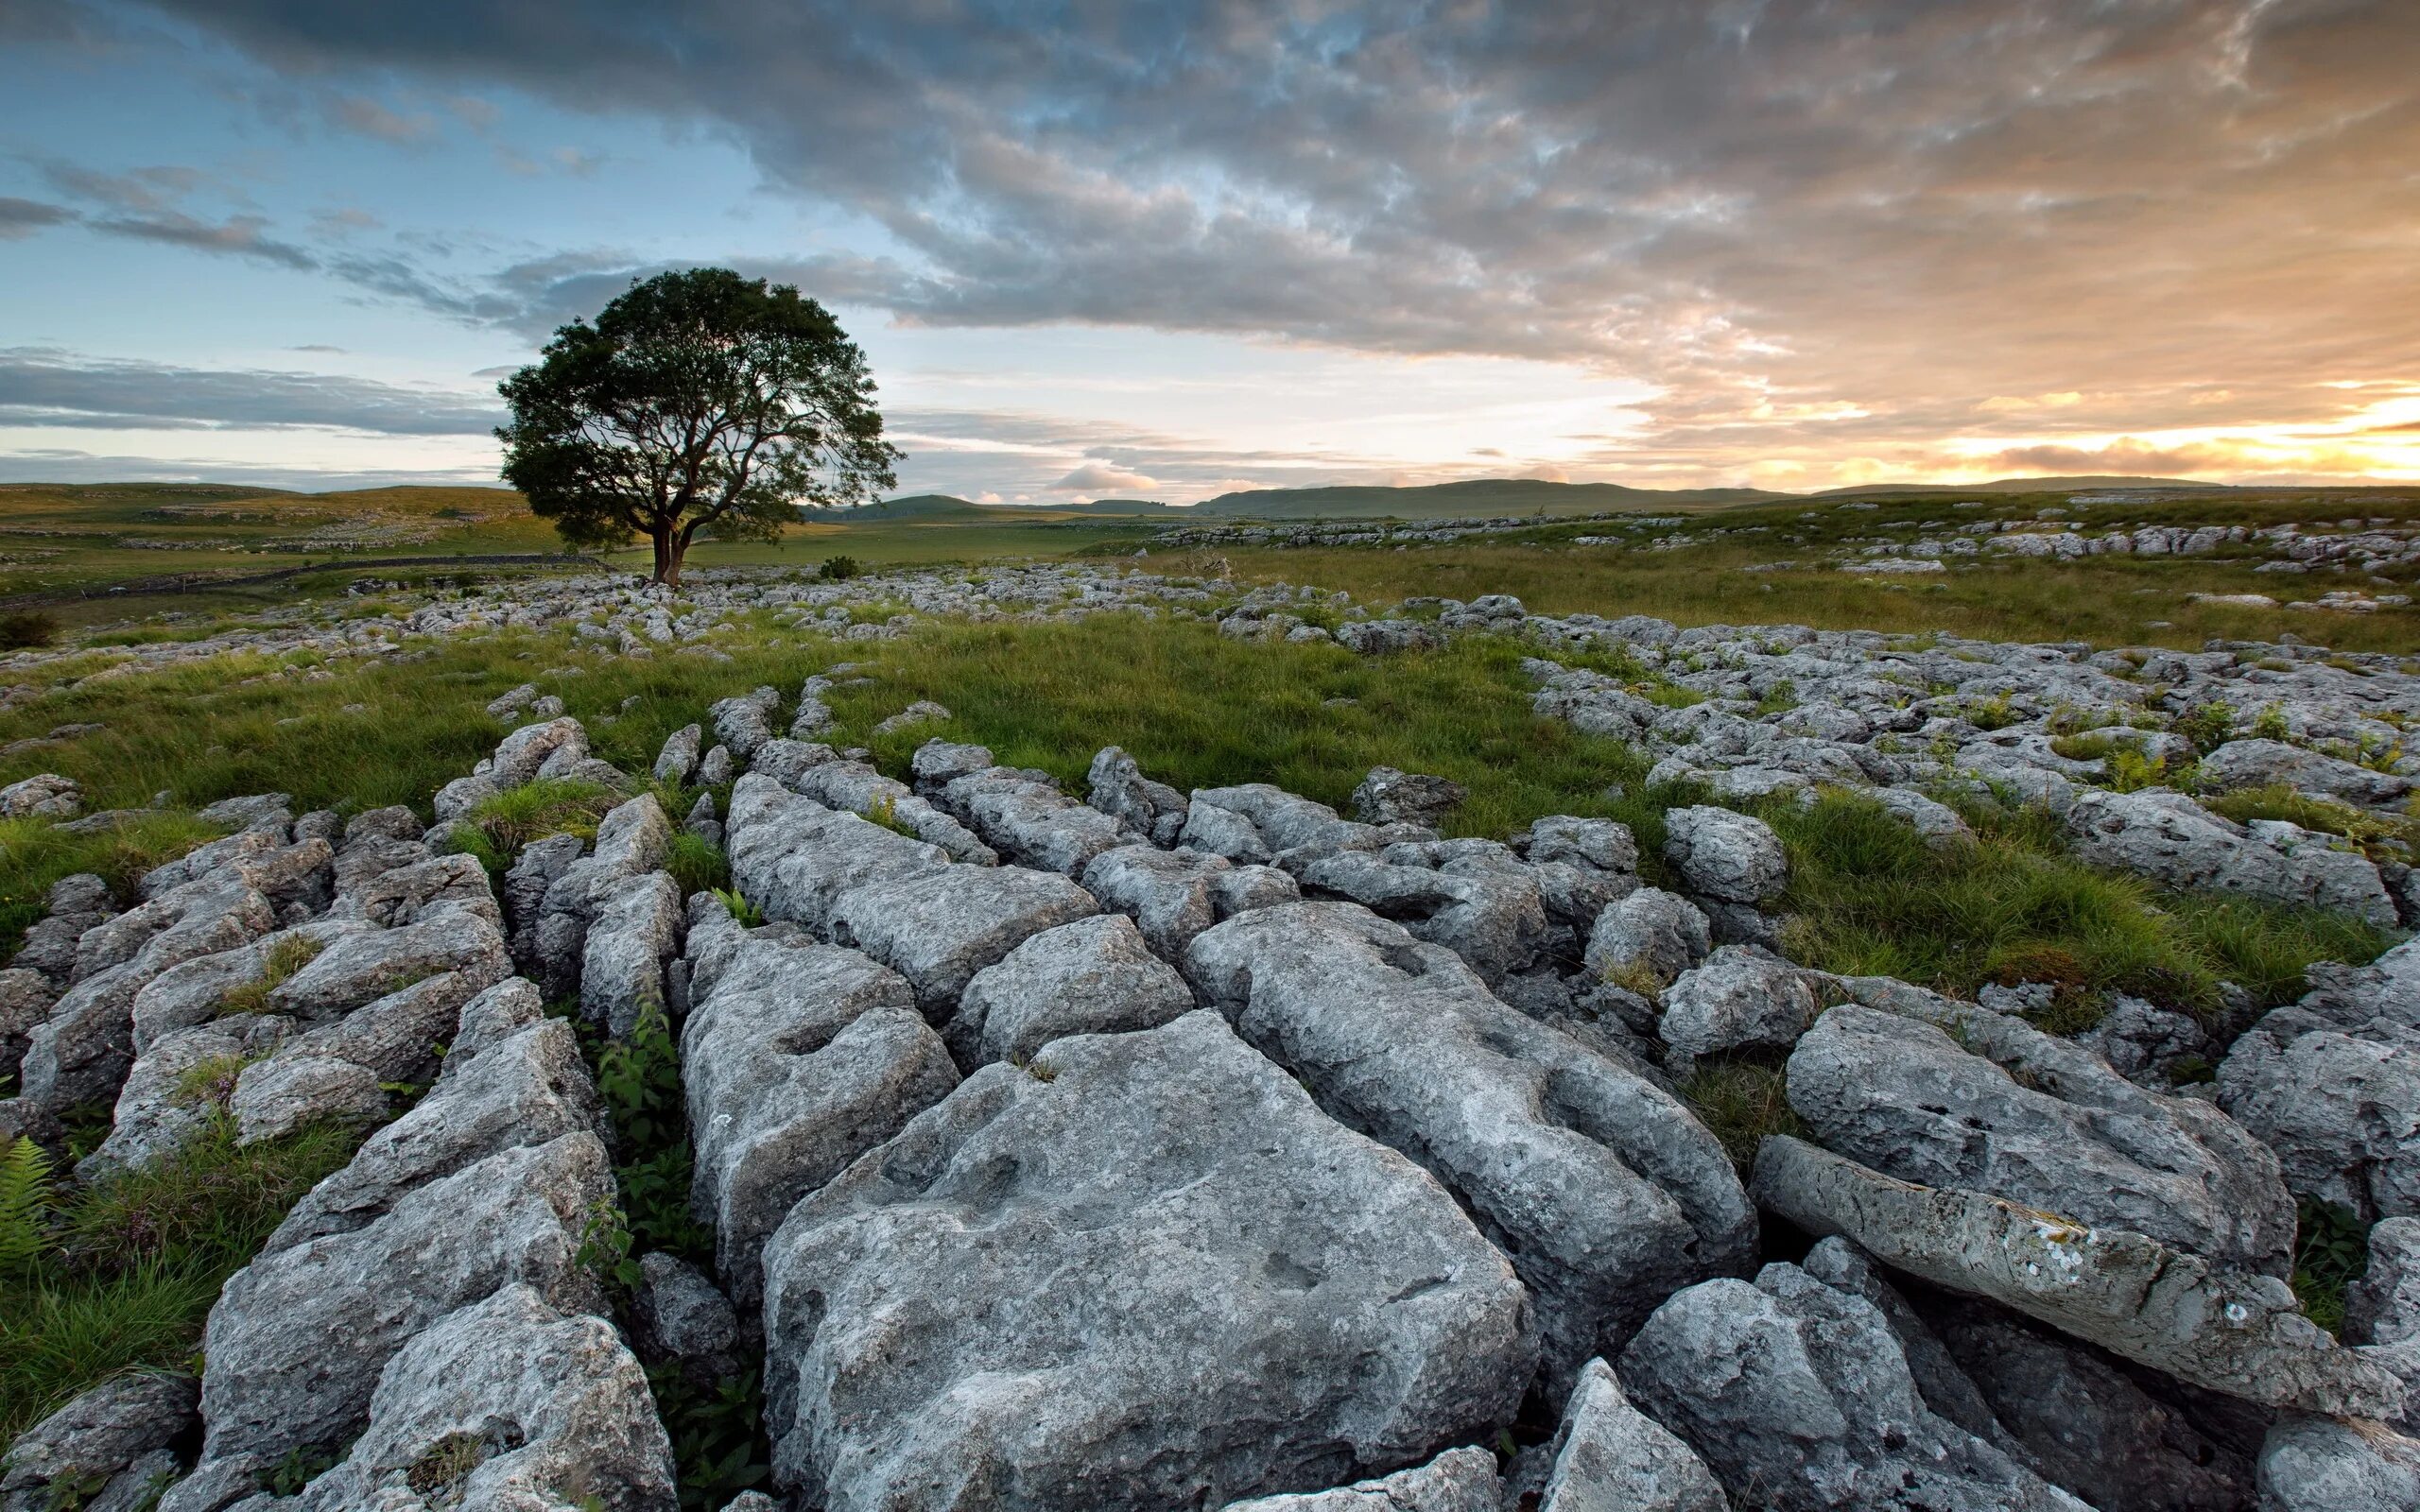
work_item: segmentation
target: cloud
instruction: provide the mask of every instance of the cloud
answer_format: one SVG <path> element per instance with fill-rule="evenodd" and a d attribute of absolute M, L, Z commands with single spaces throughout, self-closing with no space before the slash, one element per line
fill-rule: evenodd
<path fill-rule="evenodd" d="M 105 217 L 90 221 L 91 228 L 103 233 L 209 252 L 236 256 L 301 271 L 320 268 L 320 260 L 303 248 L 268 235 L 267 220 L 257 215 L 234 215 L 215 223 L 175 212 L 164 212 L 152 215 Z"/>
<path fill-rule="evenodd" d="M 1110 462 L 1089 459 L 1048 486 L 1056 490 L 1084 493 L 1127 492 L 1154 490 L 1159 486 L 1157 480 L 1144 473 L 1120 468 Z"/>
<path fill-rule="evenodd" d="M 2420 35 L 2406 0 L 1839 0 L 1823 6 L 1661 0 L 1609 6 L 1310 3 L 1066 9 L 1046 19 L 973 0 L 877 8 L 823 0 L 695 0 L 673 31 L 645 0 L 465 7 L 279 0 L 160 0 L 197 28 L 315 88 L 389 91 L 398 79 L 457 103 L 516 90 L 569 111 L 645 115 L 741 143 L 772 186 L 877 228 L 854 249 L 775 263 L 823 300 L 878 307 L 913 325 L 1012 327 L 1062 322 L 1204 332 L 1399 355 L 1479 354 L 1551 359 L 1652 385 L 1636 424 L 1594 464 L 1675 476 L 1834 458 L 1949 455 L 1945 440 L 2022 447 L 2197 427 L 2336 422 L 2350 402 L 2315 382 L 2366 378 L 2420 343 L 2404 227 L 2420 220 Z M 463 279 L 400 259 L 320 258 L 326 271 L 368 290 L 529 335 L 594 309 L 649 261 L 589 249 Z M 275 260 L 232 237 L 194 245 Z"/>
<path fill-rule="evenodd" d="M 11 197 L 0 197 L 0 240 L 17 240 L 30 235 L 37 230 L 72 221 L 78 217 L 74 212 L 60 206 Z"/>
<path fill-rule="evenodd" d="M 226 483 L 302 490 L 323 490 L 429 484 L 461 487 L 496 486 L 493 468 L 406 469 L 347 471 L 330 468 L 291 468 L 212 458 L 165 457 L 128 454 L 99 454 L 66 448 L 28 448 L 0 453 L 0 481 L 80 482 L 162 481 Z"/>
<path fill-rule="evenodd" d="M 63 160 L 49 160 L 39 164 L 43 178 L 59 192 L 89 202 L 125 212 L 160 212 L 179 202 L 205 181 L 207 176 L 199 169 L 185 165 L 157 165 L 135 168 L 122 174 L 111 174 Z"/>
<path fill-rule="evenodd" d="M 216 370 L 89 357 L 46 348 L 0 349 L 0 424 L 93 429 L 233 429 L 331 428 L 400 437 L 484 436 L 503 419 L 494 404 L 475 397 L 325 374 L 246 369 Z"/>
<path fill-rule="evenodd" d="M 439 133 L 437 118 L 425 112 L 404 113 L 366 95 L 337 94 L 326 96 L 322 102 L 322 117 L 346 130 L 398 146 L 416 146 L 429 141 Z"/>

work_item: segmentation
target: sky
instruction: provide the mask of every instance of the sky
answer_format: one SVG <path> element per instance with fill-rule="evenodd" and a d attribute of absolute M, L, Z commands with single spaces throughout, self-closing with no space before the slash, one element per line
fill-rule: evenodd
<path fill-rule="evenodd" d="M 1507 476 L 1783 490 L 2074 472 L 2152 473 L 2239 482 L 2420 481 L 2420 0 L 1631 0 L 1588 4 L 888 0 L 878 7 L 794 0 L 0 0 L 0 480 L 203 479 L 302 488 L 495 481 L 496 381 L 640 276 L 712 264 L 792 284 L 829 306 L 868 353 L 907 491 L 1035 504 L 1115 495 L 1188 502 L 1236 489 Z"/>

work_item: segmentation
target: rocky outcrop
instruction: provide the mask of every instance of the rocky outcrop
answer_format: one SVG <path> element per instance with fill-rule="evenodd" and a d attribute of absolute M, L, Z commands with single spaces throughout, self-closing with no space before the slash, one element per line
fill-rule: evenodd
<path fill-rule="evenodd" d="M 2256 820 L 2244 826 L 2207 812 L 2184 796 L 2160 788 L 2129 793 L 2087 792 L 2078 796 L 2066 820 L 2079 855 L 2093 863 L 2142 874 L 2174 888 L 2221 892 L 2341 910 L 2380 925 L 2394 926 L 2399 916 L 2375 865 L 2355 851 L 2336 849 L 2335 838 L 2280 821 Z"/>
<path fill-rule="evenodd" d="M 1501 1497 L 1494 1455 L 1484 1449 L 1452 1449 L 1427 1464 L 1332 1490 L 1262 1497 L 1228 1503 L 1223 1512 L 1500 1512 Z"/>
<path fill-rule="evenodd" d="M 2341 1347 L 2304 1315 L 2291 1291 L 2276 1277 L 2225 1267 L 2125 1229 L 2087 1228 L 2066 1217 L 1979 1193 L 1901 1181 L 1786 1135 L 1767 1138 L 1757 1156 L 1754 1184 L 1757 1204 L 1811 1232 L 1844 1236 L 1891 1267 L 1949 1291 L 1986 1297 L 2119 1355 L 2200 1386 L 2268 1406 L 2350 1416 L 2376 1416 L 2397 1404 L 2401 1384 L 2382 1366 Z"/>
<path fill-rule="evenodd" d="M 860 954 L 817 941 L 794 925 L 775 924 L 744 931 L 713 898 L 701 896 L 693 908 L 690 956 L 693 1007 L 682 1029 L 683 1081 L 694 1150 L 693 1207 L 715 1227 L 718 1271 L 744 1313 L 752 1316 L 759 1306 L 761 1246 L 794 1206 L 958 1085 L 958 1074 L 939 1035 L 919 1016 L 907 980 Z"/>
<path fill-rule="evenodd" d="M 1684 1285 L 1745 1263 L 1754 1237 L 1753 1214 L 1715 1139 L 1661 1089 L 1497 1002 L 1461 959 L 1352 904 L 1300 902 L 1251 912 L 1198 936 L 1184 967 L 1198 994 L 1228 1015 L 1246 1040 L 1300 1078 L 1333 1115 L 1420 1160 L 1469 1206 L 1532 1290 L 1552 1374 L 1566 1381 L 1588 1357 L 1616 1349 L 1658 1300 Z"/>
<path fill-rule="evenodd" d="M 1997 1449 L 1929 1409 L 1882 1314 L 1862 1297 L 1825 1284 L 1793 1264 L 1766 1265 L 1754 1281 L 1716 1279 L 1679 1292 L 1654 1313 L 1619 1358 L 1620 1379 L 1639 1405 L 1701 1456 L 1737 1504 L 1791 1512 L 1864 1508 L 2089 1512 L 2083 1505 Z"/>
<path fill-rule="evenodd" d="M 957 1013 L 944 1027 L 944 1038 L 960 1063 L 974 1065 L 1003 1059 L 1025 1062 L 1049 1041 L 1067 1035 L 1131 1031 L 1156 1027 L 1194 1009 L 1192 992 L 1175 969 L 1150 952 L 1133 921 L 1119 913 L 1088 917 L 1034 935 L 972 978 Z"/>
<path fill-rule="evenodd" d="M 2014 1019 L 1969 1006 L 1904 994 L 1893 1000 L 1928 1009 L 1942 1024 L 1853 1004 L 1833 1007 L 1798 1043 L 1788 1065 L 1788 1099 L 1816 1143 L 1902 1180 L 1988 1193 L 2081 1223 L 2128 1229 L 2232 1267 L 2284 1275 L 2294 1240 L 2294 1211 L 2272 1153 L 2233 1122 L 2204 1103 L 2152 1093 L 2125 1081 L 2095 1057 Z"/>
<path fill-rule="evenodd" d="M 1154 1030 L 1057 1040 L 1029 1070 L 994 1063 L 794 1211 L 766 1249 L 767 1415 L 780 1484 L 838 1512 L 957 1504 L 1027 1509 L 1224 1502 L 1278 1491 L 1332 1486 L 1489 1435 L 1509 1418 L 1532 1367 L 1522 1286 L 1436 1182 L 1409 1160 L 1332 1123 L 1296 1085 L 1205 1013 Z"/>

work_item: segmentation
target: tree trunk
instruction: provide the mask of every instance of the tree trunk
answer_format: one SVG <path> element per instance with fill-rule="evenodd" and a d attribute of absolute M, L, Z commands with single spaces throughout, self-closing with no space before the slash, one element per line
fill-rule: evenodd
<path fill-rule="evenodd" d="M 653 572 L 651 582 L 664 584 L 677 588 L 680 583 L 682 566 L 687 542 L 683 535 L 668 524 L 650 530 L 653 557 Z"/>

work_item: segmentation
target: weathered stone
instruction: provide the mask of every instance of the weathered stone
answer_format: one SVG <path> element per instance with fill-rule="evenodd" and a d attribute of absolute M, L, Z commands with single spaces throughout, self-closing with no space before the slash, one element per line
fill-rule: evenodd
<path fill-rule="evenodd" d="M 565 1135 L 604 1133 L 598 1100 L 569 1022 L 554 1020 L 531 1021 L 484 1047 L 456 1043 L 443 1078 L 414 1107 L 372 1135 L 344 1168 L 322 1180 L 296 1203 L 264 1247 L 270 1254 L 325 1236 L 354 1232 L 389 1211 L 407 1194 L 506 1150 L 545 1144 Z M 462 1010 L 465 1022 L 493 1000 L 485 994 Z"/>
<path fill-rule="evenodd" d="M 1772 830 L 1760 820 L 1721 808 L 1700 806 L 1667 811 L 1664 854 L 1688 891 L 1733 902 L 1757 903 L 1779 893 L 1788 881 L 1788 856 Z"/>
<path fill-rule="evenodd" d="M 384 927 L 396 927 L 452 911 L 478 916 L 501 932 L 505 920 L 483 868 L 474 856 L 458 853 L 436 857 L 383 871 L 354 887 L 343 889 L 334 901 L 333 912 L 340 917 L 357 918 Z"/>
<path fill-rule="evenodd" d="M 2287 1185 L 2294 1191 L 2351 1209 L 2364 1220 L 2420 1214 L 2420 1031 L 2380 1016 L 2359 1027 L 2341 1031 L 2310 1014 L 2289 1009 L 2271 1014 L 2238 1040 L 2218 1069 L 2219 1106 L 2278 1153 Z"/>
<path fill-rule="evenodd" d="M 1082 885 L 1104 905 L 1133 919 L 1150 947 L 1166 959 L 1176 960 L 1195 936 L 1234 913 L 1300 897 L 1295 880 L 1268 867 L 1238 867 L 1222 856 L 1191 851 L 1170 852 L 1147 845 L 1129 845 L 1100 853 L 1085 868 Z"/>
<path fill-rule="evenodd" d="M 631 1311 L 635 1346 L 649 1364 L 674 1364 L 693 1384 L 711 1390 L 720 1381 L 737 1375 L 742 1367 L 740 1326 L 732 1303 L 699 1270 L 670 1253 L 655 1249 L 640 1256 L 641 1279 L 631 1291 Z"/>
<path fill-rule="evenodd" d="M 2290 1288 L 2275 1277 L 2224 1267 L 2128 1230 L 2084 1227 L 2059 1215 L 1980 1193 L 1903 1182 L 1788 1136 L 1772 1136 L 1759 1148 L 1754 1187 L 1759 1205 L 1816 1234 L 1842 1234 L 1889 1265 L 1945 1289 L 1992 1299 L 2110 1351 L 2211 1390 L 2268 1405 L 2370 1417 L 2396 1403 L 2400 1385 L 2387 1370 L 2341 1347 L 2302 1314 Z"/>
<path fill-rule="evenodd" d="M 1696 1057 L 1749 1049 L 1789 1049 L 1815 1021 L 1821 1005 L 1811 974 L 1768 953 L 1750 947 L 1725 945 L 1673 981 L 1663 994 L 1659 1027 L 1674 1074 L 1685 1074 Z"/>
<path fill-rule="evenodd" d="M 1720 1484 L 1694 1452 L 1664 1427 L 1631 1404 L 1612 1368 L 1599 1358 L 1584 1366 L 1565 1408 L 1556 1438 L 1549 1447 L 1551 1468 L 1538 1499 L 1538 1512 L 1730 1512 Z"/>
<path fill-rule="evenodd" d="M 1492 1452 L 1476 1447 L 1449 1450 L 1426 1464 L 1332 1490 L 1274 1495 L 1228 1503 L 1222 1512 L 1501 1512 L 1501 1491 Z"/>
<path fill-rule="evenodd" d="M 1372 825 L 1410 824 L 1434 828 L 1465 799 L 1468 792 L 1460 784 L 1439 776 L 1409 773 L 1383 765 L 1372 768 L 1352 795 L 1355 817 Z"/>
<path fill-rule="evenodd" d="M 1302 867 L 1298 877 L 1306 896 L 1348 899 L 1399 924 L 1414 936 L 1451 950 L 1491 982 L 1534 963 L 1547 935 L 1544 902 L 1534 880 L 1522 871 L 1461 874 L 1418 866 L 1400 865 L 1362 851 L 1342 851 Z"/>
<path fill-rule="evenodd" d="M 574 752 L 574 761 L 588 755 L 586 730 L 576 718 L 561 717 L 520 728 L 505 736 L 497 745 L 486 774 L 500 788 L 509 789 L 532 781 L 546 763 L 567 749 Z M 441 814 L 440 818 L 454 816 Z"/>
<path fill-rule="evenodd" d="M 1662 1090 L 1501 1004 L 1460 959 L 1351 904 L 1298 902 L 1247 913 L 1197 937 L 1184 965 L 1197 994 L 1227 1014 L 1247 1040 L 1297 1075 L 1334 1115 L 1417 1159 L 1468 1204 L 1531 1288 L 1552 1373 L 1566 1381 L 1586 1359 L 1617 1345 L 1671 1291 L 1745 1262 L 1754 1240 L 1754 1217 L 1716 1139 Z"/>
<path fill-rule="evenodd" d="M 1133 921 L 1118 913 L 1082 919 L 1033 935 L 971 979 L 956 1016 L 944 1026 L 944 1038 L 961 1063 L 972 1065 L 996 1060 L 1028 1061 L 1045 1043 L 1066 1035 L 1130 1031 L 1157 1027 L 1194 1008 L 1193 995 L 1174 968 L 1151 954 Z"/>
<path fill-rule="evenodd" d="M 1190 800 L 1174 787 L 1144 777 L 1135 760 L 1118 747 L 1106 747 L 1097 753 L 1088 770 L 1089 802 L 1097 809 L 1123 822 L 1159 846 L 1174 845 L 1183 828 Z"/>
<path fill-rule="evenodd" d="M 1846 1508 L 1930 1512 L 2089 1512 L 2080 1503 L 1925 1405 L 1883 1315 L 1861 1297 L 1826 1285 L 1792 1264 L 1766 1265 L 1754 1282 L 1714 1279 L 1677 1294 L 1651 1317 L 1620 1358 L 1620 1378 L 1640 1406 L 1696 1451 L 1737 1504 L 1788 1512 L 1830 1512 Z"/>
<path fill-rule="evenodd" d="M 1635 873 L 1639 860 L 1635 839 L 1629 827 L 1615 820 L 1553 815 L 1537 820 L 1530 825 L 1525 857 L 1534 865 L 1568 863 L 1614 873 Z"/>
<path fill-rule="evenodd" d="M 150 1167 L 204 1131 L 223 1108 L 248 1058 L 274 1048 L 285 1026 L 282 1021 L 244 1018 L 190 1027 L 167 1035 L 137 1056 L 115 1098 L 110 1135 L 76 1168 L 80 1178 L 96 1181 L 117 1172 Z"/>
<path fill-rule="evenodd" d="M 112 1477 L 182 1435 L 193 1424 L 199 1388 L 192 1377 L 173 1373 L 138 1371 L 114 1376 L 83 1392 L 22 1434 L 0 1460 L 0 1508 L 8 1512 L 53 1512 L 82 1506 L 97 1482 Z"/>
<path fill-rule="evenodd" d="M 701 751 L 702 727 L 695 723 L 685 726 L 667 736 L 652 769 L 652 774 L 657 781 L 678 785 L 686 785 L 695 774 Z"/>
<path fill-rule="evenodd" d="M 780 693 L 769 687 L 759 687 L 749 695 L 719 699 L 708 709 L 717 740 L 737 763 L 749 764 L 761 747 L 775 737 L 771 720 L 779 713 Z"/>
<path fill-rule="evenodd" d="M 23 1057 L 31 1028 L 47 1016 L 58 996 L 57 990 L 42 972 L 21 968 L 0 970 L 0 1072 L 12 1074 Z"/>
<path fill-rule="evenodd" d="M 274 1459 L 297 1449 L 343 1442 L 362 1428 L 380 1373 L 398 1349 L 437 1318 L 516 1281 L 530 1283 L 552 1301 L 580 1312 L 601 1307 L 596 1280 L 577 1257 L 592 1211 L 613 1197 L 610 1160 L 596 1136 L 578 1132 L 539 1146 L 505 1150 L 403 1195 L 385 1215 L 352 1232 L 324 1235 L 261 1256 L 229 1280 L 212 1312 L 206 1334 L 202 1398 L 206 1458 L 251 1452 Z"/>
<path fill-rule="evenodd" d="M 2237 1124 L 2204 1103 L 2149 1092 L 2117 1075 L 2094 1057 L 2016 1020 L 1945 1001 L 1938 1010 L 1944 1026 L 1852 1004 L 1833 1008 L 1800 1040 L 1789 1062 L 1788 1097 L 1814 1139 L 1833 1150 L 1907 1181 L 1989 1193 L 2082 1223 L 2128 1229 L 2231 1266 L 2283 1275 L 2289 1265 L 2296 1221 L 2273 1156 Z"/>
<path fill-rule="evenodd" d="M 1988 1304 L 1957 1299 L 1936 1315 L 1936 1332 L 1970 1383 L 1980 1391 L 1993 1416 L 2046 1476 L 2105 1512 L 2250 1512 L 2256 1500 L 2251 1447 L 2212 1436 L 2175 1405 L 2151 1395 L 2103 1355 Z"/>
<path fill-rule="evenodd" d="M 113 1098 L 133 1057 L 132 1005 L 138 991 L 176 964 L 239 946 L 274 928 L 275 916 L 266 897 L 239 883 L 207 880 L 180 886 L 87 932 L 79 948 L 78 980 L 66 989 L 46 1019 L 30 1029 L 20 1071 L 20 1098 L 37 1107 L 56 1109 Z M 109 963 L 85 971 L 83 951 L 105 932 L 113 937 L 95 949 Z"/>
<path fill-rule="evenodd" d="M 1071 876 L 1080 875 L 1093 857 L 1132 840 L 1116 818 L 1060 793 L 1055 784 L 1009 768 L 995 767 L 954 779 L 942 791 L 942 801 L 964 819 L 983 840 L 1010 861 Z"/>
<path fill-rule="evenodd" d="M 683 910 L 678 888 L 666 872 L 653 871 L 624 879 L 603 902 L 585 934 L 579 992 L 581 1014 L 617 1039 L 627 1038 L 645 1014 L 666 1012 L 666 966 L 678 950 Z"/>
<path fill-rule="evenodd" d="M 2216 792 L 2277 784 L 2362 806 L 2378 807 L 2395 803 L 2411 794 L 2411 779 L 2366 767 L 2356 763 L 2269 739 L 2250 739 L 2226 742 L 2202 758 L 2195 770 L 2203 790 Z"/>
<path fill-rule="evenodd" d="M 1634 990 L 1662 987 L 1704 959 L 1713 948 L 1705 914 L 1685 899 L 1659 888 L 1642 887 L 1602 911 L 1588 935 L 1583 960 L 1587 971 L 1600 979 L 1616 980 Z"/>
<path fill-rule="evenodd" d="M 324 1056 L 296 1054 L 276 1056 L 255 1067 L 249 1067 L 238 1080 L 228 1108 L 235 1120 L 239 1145 L 283 1137 L 307 1125 L 327 1122 L 368 1124 L 383 1119 L 388 1101 L 375 1072 L 354 1062 Z"/>
<path fill-rule="evenodd" d="M 2089 791 L 2079 795 L 2066 821 L 2079 857 L 2095 864 L 2133 871 L 2179 889 L 2226 892 L 2287 902 L 2339 909 L 2390 928 L 2397 922 L 2397 913 L 2375 865 L 2358 853 L 2332 849 L 2333 837 L 2272 820 L 2240 825 L 2209 813 L 2182 795 L 2161 788 L 2127 793 Z"/>
<path fill-rule="evenodd" d="M 83 798 L 80 784 L 59 774 L 43 773 L 0 786 L 0 818 L 40 817 L 70 820 L 81 814 Z"/>
<path fill-rule="evenodd" d="M 1056 1040 L 1032 1072 L 994 1063 L 796 1210 L 767 1249 L 768 1422 L 780 1484 L 835 1512 L 980 1503 L 1005 1509 L 1211 1504 L 1288 1488 L 1325 1486 L 1491 1435 L 1511 1415 L 1531 1368 L 1519 1282 L 1435 1182 L 1409 1161 L 1326 1119 L 1296 1085 L 1204 1012 L 1151 1031 Z"/>
<path fill-rule="evenodd" d="M 2420 1442 L 2372 1424 L 2336 1421 L 2322 1418 L 2288 1415 L 2272 1429 L 2263 1445 L 2257 1465 L 2262 1512 L 2406 1512 L 2420 1504 Z"/>
<path fill-rule="evenodd" d="M 907 978 L 926 1016 L 947 1022 L 973 975 L 1036 933 L 1099 911 L 1092 896 L 1063 875 L 1020 868 L 955 865 L 866 885 L 842 896 L 832 909 L 828 925 L 835 941 L 860 949 Z"/>
<path fill-rule="evenodd" d="M 347 934 L 336 939 L 268 994 L 268 1007 L 313 1022 L 334 1019 L 412 984 L 449 972 L 462 975 L 475 992 L 512 975 L 510 954 L 497 927 L 478 915 L 448 912 L 392 929 Z"/>
<path fill-rule="evenodd" d="M 989 748 L 979 745 L 954 743 L 936 737 L 924 743 L 911 756 L 910 768 L 914 785 L 920 792 L 938 792 L 953 780 L 985 770 L 996 765 Z"/>
<path fill-rule="evenodd" d="M 693 1207 L 716 1228 L 718 1270 L 737 1305 L 752 1316 L 760 1307 L 759 1255 L 766 1239 L 796 1204 L 957 1086 L 958 1073 L 939 1037 L 917 1013 L 907 980 L 856 952 L 817 942 L 786 923 L 744 932 L 727 914 L 718 920 L 701 912 L 691 928 L 693 1009 L 682 1028 L 683 1079 L 694 1148 Z"/>
<path fill-rule="evenodd" d="M 435 1321 L 399 1350 L 381 1375 L 367 1406 L 368 1424 L 338 1465 L 314 1479 L 290 1512 L 354 1512 L 358 1509 L 435 1506 L 530 1509 L 591 1506 L 616 1512 L 672 1512 L 679 1506 L 672 1452 L 641 1368 L 608 1323 L 595 1316 L 567 1316 L 527 1285 L 514 1284 Z"/>

